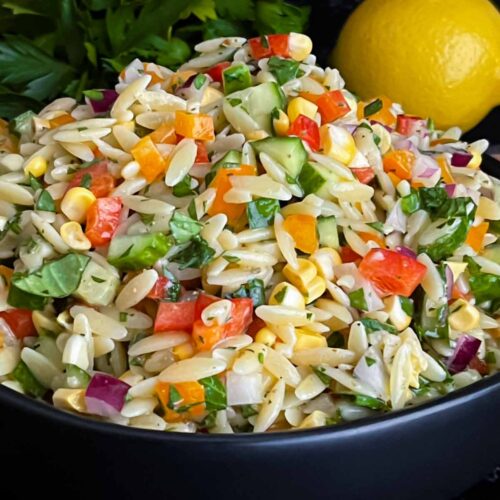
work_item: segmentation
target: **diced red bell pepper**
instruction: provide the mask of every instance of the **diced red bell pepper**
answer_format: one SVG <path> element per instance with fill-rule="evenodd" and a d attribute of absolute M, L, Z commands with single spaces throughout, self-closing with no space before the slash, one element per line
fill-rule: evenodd
<path fill-rule="evenodd" d="M 184 301 L 182 302 L 160 302 L 154 324 L 154 332 L 175 331 L 182 331 L 191 332 L 195 318 L 195 301 Z"/>
<path fill-rule="evenodd" d="M 202 141 L 195 141 L 197 146 L 197 152 L 195 160 L 195 163 L 205 163 L 209 162 L 209 158 L 207 149 L 205 143 Z"/>
<path fill-rule="evenodd" d="M 70 182 L 69 182 L 67 190 L 72 188 L 81 186 L 85 176 L 90 175 L 90 191 L 98 198 L 105 197 L 109 195 L 115 186 L 115 179 L 108 170 L 108 161 L 103 161 L 77 171 Z"/>
<path fill-rule="evenodd" d="M 410 136 L 424 131 L 427 129 L 427 125 L 426 121 L 420 117 L 412 115 L 405 114 L 397 115 L 396 130 L 399 133 L 406 136 Z"/>
<path fill-rule="evenodd" d="M 119 224 L 122 207 L 122 200 L 118 197 L 106 197 L 104 198 L 98 198 L 89 208 L 87 212 L 87 217 L 85 234 L 94 247 L 104 245 L 110 242 Z"/>
<path fill-rule="evenodd" d="M 229 300 L 233 303 L 233 307 L 230 320 L 224 325 L 224 336 L 229 337 L 243 334 L 253 320 L 253 300 L 249 298 L 235 298 Z"/>
<path fill-rule="evenodd" d="M 167 295 L 167 291 L 173 284 L 171 280 L 167 277 L 163 276 L 159 276 L 155 284 L 146 297 L 155 300 L 160 300 L 165 299 Z"/>
<path fill-rule="evenodd" d="M 489 374 L 489 368 L 487 364 L 476 355 L 471 360 L 468 365 L 469 369 L 474 369 L 480 373 L 480 375 L 484 376 Z"/>
<path fill-rule="evenodd" d="M 401 254 L 395 251 L 380 248 L 371 250 L 364 257 L 359 266 L 359 270 L 363 276 L 370 281 L 381 295 L 398 295 L 408 297 L 413 293 L 416 288 L 422 281 L 427 271 L 427 267 L 423 264 L 413 258 Z"/>
<path fill-rule="evenodd" d="M 341 90 L 331 90 L 333 91 L 326 92 L 320 95 L 316 102 L 317 105 L 322 118 L 322 123 L 329 123 L 346 115 L 351 110 Z"/>
<path fill-rule="evenodd" d="M 353 249 L 349 246 L 341 246 L 339 250 L 340 255 L 342 262 L 343 263 L 347 263 L 356 262 L 360 261 L 362 257 L 358 254 L 352 250 Z"/>
<path fill-rule="evenodd" d="M 304 115 L 300 114 L 291 124 L 287 133 L 290 136 L 296 136 L 307 142 L 313 151 L 318 151 L 320 147 L 320 133 L 318 124 L 310 118 Z"/>
<path fill-rule="evenodd" d="M 254 317 L 248 328 L 246 334 L 254 338 L 256 334 L 257 334 L 259 330 L 265 327 L 266 327 L 266 323 L 261 319 L 255 316 Z"/>
<path fill-rule="evenodd" d="M 373 167 L 362 167 L 360 168 L 355 168 L 351 169 L 353 173 L 359 181 L 360 182 L 364 184 L 369 184 L 375 177 L 375 173 Z"/>
<path fill-rule="evenodd" d="M 5 311 L 0 312 L 0 318 L 4 320 L 9 326 L 18 339 L 22 339 L 29 336 L 37 336 L 38 334 L 32 320 L 32 311 L 25 309 L 10 309 Z"/>
<path fill-rule="evenodd" d="M 193 326 L 192 335 L 196 350 L 199 351 L 208 351 L 221 340 L 225 338 L 224 331 L 225 325 L 216 325 L 206 326 L 202 320 L 196 320 Z"/>
<path fill-rule="evenodd" d="M 224 61 L 215 65 L 207 70 L 206 73 L 207 74 L 211 77 L 213 81 L 217 82 L 222 83 L 222 74 L 223 70 L 230 66 L 230 63 L 228 61 Z"/>
<path fill-rule="evenodd" d="M 272 34 L 270 35 L 263 35 L 259 37 L 252 38 L 248 40 L 251 54 L 254 59 L 260 59 L 274 55 L 284 57 L 289 57 L 289 35 L 285 34 Z"/>

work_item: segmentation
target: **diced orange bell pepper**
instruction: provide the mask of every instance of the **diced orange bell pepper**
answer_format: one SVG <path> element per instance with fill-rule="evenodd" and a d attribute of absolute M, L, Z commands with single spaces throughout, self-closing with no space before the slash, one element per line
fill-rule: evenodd
<path fill-rule="evenodd" d="M 211 116 L 204 114 L 192 114 L 182 111 L 176 111 L 175 118 L 175 129 L 176 133 L 184 137 L 192 138 L 198 140 L 210 141 L 215 140 L 213 120 Z"/>
<path fill-rule="evenodd" d="M 306 92 L 302 91 L 304 92 L 299 92 L 299 97 L 301 97 L 307 100 L 316 104 L 317 102 L 320 98 L 322 94 L 315 94 L 310 92 Z"/>
<path fill-rule="evenodd" d="M 239 204 L 224 202 L 224 195 L 233 187 L 230 181 L 230 177 L 234 175 L 256 175 L 256 168 L 251 165 L 241 165 L 233 168 L 219 168 L 215 176 L 209 186 L 216 189 L 216 196 L 214 201 L 208 210 L 208 215 L 212 216 L 216 214 L 223 213 L 227 215 L 229 225 L 234 225 L 244 213 L 247 206 L 243 203 Z"/>
<path fill-rule="evenodd" d="M 177 140 L 177 136 L 176 135 L 174 126 L 170 124 L 164 123 L 162 125 L 148 135 L 155 144 L 176 144 Z"/>
<path fill-rule="evenodd" d="M 50 128 L 55 128 L 65 124 L 71 123 L 77 120 L 70 115 L 71 114 L 65 113 L 53 119 L 49 120 L 50 126 Z"/>
<path fill-rule="evenodd" d="M 196 141 L 197 148 L 197 152 L 195 160 L 195 163 L 205 163 L 209 162 L 209 158 L 207 149 L 205 143 L 201 141 Z"/>
<path fill-rule="evenodd" d="M 316 102 L 322 119 L 322 124 L 331 122 L 346 115 L 351 110 L 343 94 L 340 90 L 332 90 L 324 93 L 320 95 Z"/>
<path fill-rule="evenodd" d="M 149 75 L 152 77 L 151 81 L 149 85 L 155 85 L 156 83 L 160 83 L 164 81 L 164 79 L 154 71 L 150 70 L 148 70 L 148 67 L 149 63 L 143 63 L 144 73 Z"/>
<path fill-rule="evenodd" d="M 225 337 L 224 333 L 225 325 L 218 325 L 206 326 L 202 320 L 196 320 L 193 325 L 192 337 L 197 351 L 210 351 L 214 345 Z"/>
<path fill-rule="evenodd" d="M 437 162 L 441 170 L 441 175 L 443 179 L 446 184 L 455 184 L 455 180 L 453 178 L 450 167 L 445 157 L 441 156 L 437 158 Z"/>
<path fill-rule="evenodd" d="M 482 222 L 476 226 L 472 226 L 469 231 L 467 235 L 465 243 L 469 245 L 474 251 L 479 252 L 483 249 L 483 241 L 489 227 L 489 222 Z"/>
<path fill-rule="evenodd" d="M 172 384 L 164 382 L 157 382 L 156 391 L 165 413 L 163 418 L 168 422 L 179 422 L 201 416 L 205 410 L 205 393 L 203 385 L 196 381 L 191 382 L 184 382 Z"/>
<path fill-rule="evenodd" d="M 382 108 L 378 111 L 366 117 L 367 119 L 379 122 L 387 126 L 394 126 L 396 123 L 396 116 L 392 113 L 391 109 L 392 105 L 392 101 L 385 96 L 380 96 L 378 97 L 382 103 Z M 365 108 L 376 100 L 377 97 L 366 102 L 359 102 L 357 109 L 357 117 L 360 121 L 365 118 L 364 113 Z"/>
<path fill-rule="evenodd" d="M 184 84 L 190 77 L 196 74 L 196 72 L 192 70 L 187 70 L 183 71 L 179 71 L 175 73 L 170 77 L 167 90 L 173 93 L 178 88 Z"/>
<path fill-rule="evenodd" d="M 397 176 L 394 172 L 388 172 L 387 174 L 389 177 L 391 181 L 395 188 L 399 183 L 400 183 L 402 179 Z"/>
<path fill-rule="evenodd" d="M 366 232 L 357 232 L 358 236 L 365 242 L 373 241 L 377 243 L 378 244 L 380 248 L 386 248 L 385 239 L 384 241 L 383 235 Z"/>
<path fill-rule="evenodd" d="M 399 178 L 408 180 L 412 178 L 412 168 L 415 161 L 415 156 L 412 152 L 404 150 L 394 150 L 396 151 L 391 151 L 385 154 L 383 158 L 383 167 L 385 172 L 394 172 Z"/>
<path fill-rule="evenodd" d="M 456 139 L 448 138 L 438 138 L 440 139 L 436 139 L 430 142 L 430 146 L 440 145 L 453 143 L 456 142 Z"/>
<path fill-rule="evenodd" d="M 316 220 L 314 216 L 303 214 L 294 214 L 285 218 L 284 223 L 284 229 L 291 235 L 295 242 L 295 247 L 305 253 L 314 253 L 318 248 L 318 240 L 316 226 Z"/>
<path fill-rule="evenodd" d="M 2 277 L 6 285 L 10 284 L 10 283 L 14 270 L 3 265 L 0 265 L 0 277 Z"/>
<path fill-rule="evenodd" d="M 160 174 L 164 173 L 167 167 L 167 162 L 161 155 L 150 136 L 144 136 L 131 150 L 132 155 L 139 164 L 141 173 L 149 183 L 153 182 Z"/>

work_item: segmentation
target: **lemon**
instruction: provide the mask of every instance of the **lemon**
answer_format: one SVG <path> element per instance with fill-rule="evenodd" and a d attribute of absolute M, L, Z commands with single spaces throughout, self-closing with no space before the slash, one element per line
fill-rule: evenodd
<path fill-rule="evenodd" d="M 473 127 L 496 105 L 500 103 L 500 14 L 488 0 L 365 0 L 352 14 L 343 29 L 332 55 L 332 62 L 339 70 L 345 79 L 348 88 L 365 99 L 385 94 L 394 101 L 402 104 L 405 112 L 433 118 L 440 130 L 456 125 L 465 131 Z"/>

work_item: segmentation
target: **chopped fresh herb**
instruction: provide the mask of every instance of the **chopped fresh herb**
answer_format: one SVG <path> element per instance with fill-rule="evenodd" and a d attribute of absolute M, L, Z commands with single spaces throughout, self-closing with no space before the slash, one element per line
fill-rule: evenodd
<path fill-rule="evenodd" d="M 355 395 L 354 403 L 358 406 L 366 407 L 375 410 L 389 410 L 386 404 L 383 400 L 363 395 Z"/>
<path fill-rule="evenodd" d="M 369 309 L 368 308 L 363 288 L 353 291 L 348 294 L 350 302 L 351 307 L 353 307 L 360 310 L 366 311 Z"/>
<path fill-rule="evenodd" d="M 283 59 L 275 56 L 271 56 L 268 61 L 268 68 L 271 73 L 275 76 L 277 81 L 280 86 L 291 80 L 297 78 L 299 69 L 299 62 L 291 59 Z"/>
<path fill-rule="evenodd" d="M 413 301 L 412 299 L 407 297 L 399 296 L 400 303 L 403 310 L 408 316 L 413 317 L 414 311 L 414 306 Z"/>
<path fill-rule="evenodd" d="M 188 215 L 194 220 L 198 220 L 197 217 L 196 207 L 195 204 L 194 199 L 192 199 L 188 207 Z"/>
<path fill-rule="evenodd" d="M 146 360 L 146 356 L 144 355 L 140 355 L 138 356 L 137 356 L 130 358 L 129 364 L 132 366 L 143 366 Z"/>
<path fill-rule="evenodd" d="M 243 63 L 238 63 L 230 66 L 222 72 L 224 91 L 226 95 L 231 94 L 237 91 L 244 90 L 252 85 L 252 78 L 249 67 Z"/>
<path fill-rule="evenodd" d="M 345 339 L 343 335 L 339 332 L 333 332 L 328 336 L 327 341 L 328 347 L 335 348 L 344 348 L 345 346 Z"/>
<path fill-rule="evenodd" d="M 56 213 L 56 208 L 55 201 L 47 190 L 42 190 L 40 194 L 36 203 L 35 209 L 37 210 L 51 212 Z"/>
<path fill-rule="evenodd" d="M 236 263 L 240 261 L 240 258 L 235 256 L 229 255 L 223 255 L 223 258 L 228 262 L 232 263 Z"/>
<path fill-rule="evenodd" d="M 214 427 L 216 424 L 216 420 L 217 412 L 210 412 L 205 418 L 202 422 L 201 426 L 206 429 L 210 429 Z"/>
<path fill-rule="evenodd" d="M 153 224 L 155 216 L 154 214 L 144 214 L 140 213 L 139 216 L 140 218 L 143 223 L 144 224 L 149 226 Z"/>
<path fill-rule="evenodd" d="M 106 281 L 105 279 L 97 277 L 97 276 L 92 275 L 91 278 L 94 282 L 98 283 L 102 283 Z"/>
<path fill-rule="evenodd" d="M 337 425 L 343 422 L 343 418 L 341 412 L 339 408 L 337 408 L 335 415 L 335 416 L 326 418 L 326 423 L 324 424 L 328 426 L 333 425 Z"/>
<path fill-rule="evenodd" d="M 373 139 L 376 146 L 378 146 L 380 144 L 381 140 L 380 136 L 378 136 L 378 135 L 374 133 L 373 135 Z"/>
<path fill-rule="evenodd" d="M 128 317 L 128 314 L 125 312 L 120 312 L 119 315 L 119 321 L 122 322 L 126 322 Z"/>
<path fill-rule="evenodd" d="M 240 408 L 241 414 L 244 418 L 248 418 L 250 417 L 258 414 L 258 412 L 253 406 L 248 404 L 249 405 L 242 405 Z"/>
<path fill-rule="evenodd" d="M 260 42 L 262 47 L 265 48 L 269 48 L 269 44 L 266 36 L 265 35 L 261 35 L 260 38 Z"/>
<path fill-rule="evenodd" d="M 123 259 L 129 256 L 134 246 L 132 243 L 119 257 L 121 259 Z"/>
<path fill-rule="evenodd" d="M 482 272 L 481 267 L 471 256 L 465 256 L 464 259 L 468 264 L 469 278 L 469 285 L 478 305 L 487 301 L 495 301 L 500 299 L 500 276 L 495 274 Z"/>
<path fill-rule="evenodd" d="M 366 224 L 379 232 L 383 234 L 384 226 L 382 222 L 379 221 L 375 222 L 368 223 Z"/>
<path fill-rule="evenodd" d="M 217 411 L 225 409 L 227 406 L 227 399 L 226 388 L 218 376 L 211 376 L 199 380 L 199 383 L 203 385 L 205 390 L 205 406 L 208 411 Z"/>
<path fill-rule="evenodd" d="M 200 235 L 196 235 L 192 239 L 187 247 L 172 257 L 171 261 L 180 264 L 180 269 L 193 268 L 199 268 L 210 262 L 215 254 L 215 250 L 211 248 L 209 244 Z"/>
<path fill-rule="evenodd" d="M 40 398 L 44 396 L 47 390 L 35 377 L 26 364 L 21 360 L 16 367 L 12 373 L 13 378 L 19 382 L 26 393 L 34 397 L 38 397 Z"/>
<path fill-rule="evenodd" d="M 263 352 L 259 352 L 258 355 L 258 360 L 260 364 L 264 364 L 264 356 Z"/>
<path fill-rule="evenodd" d="M 409 215 L 415 212 L 420 209 L 420 197 L 417 190 L 413 188 L 410 194 L 405 196 L 401 198 L 401 208 L 403 212 L 407 215 Z"/>
<path fill-rule="evenodd" d="M 33 111 L 29 110 L 17 116 L 10 121 L 9 126 L 10 131 L 14 134 L 19 137 L 26 136 L 30 137 L 33 132 L 33 118 L 37 115 Z"/>
<path fill-rule="evenodd" d="M 80 183 L 80 187 L 87 188 L 85 189 L 90 189 L 92 184 L 92 176 L 88 173 L 87 173 L 83 175 L 83 176 Z"/>
<path fill-rule="evenodd" d="M 235 107 L 241 104 L 242 104 L 242 100 L 237 98 L 228 98 L 227 101 L 232 107 Z"/>
<path fill-rule="evenodd" d="M 398 333 L 396 328 L 389 324 L 380 322 L 380 321 L 370 318 L 361 318 L 359 321 L 364 325 L 367 333 L 370 333 L 378 331 L 386 331 L 391 334 L 396 334 Z"/>
<path fill-rule="evenodd" d="M 35 191 L 39 190 L 37 189 L 42 189 L 43 187 L 42 183 L 35 177 L 30 173 L 29 176 L 29 180 L 31 188 Z"/>
<path fill-rule="evenodd" d="M 278 200 L 265 198 L 260 198 L 258 199 L 247 203 L 247 216 L 249 223 L 249 227 L 252 229 L 266 227 L 273 224 L 275 215 L 280 209 L 280 205 Z"/>
<path fill-rule="evenodd" d="M 226 298 L 251 298 L 253 301 L 254 308 L 264 304 L 265 302 L 265 287 L 264 282 L 260 279 L 252 279 L 235 291 L 231 293 L 226 295 Z"/>
<path fill-rule="evenodd" d="M 65 369 L 66 375 L 66 384 L 68 388 L 86 388 L 90 382 L 91 376 L 84 370 L 77 366 L 72 364 L 68 364 Z"/>
<path fill-rule="evenodd" d="M 20 220 L 23 212 L 18 212 L 9 218 L 4 227 L 0 232 L 0 241 L 6 236 L 9 231 L 13 232 L 15 234 L 21 234 Z"/>
<path fill-rule="evenodd" d="M 319 366 L 311 366 L 311 368 L 315 374 L 321 381 L 325 385 L 329 386 L 333 379 L 328 375 L 325 373 L 325 369 L 323 367 Z"/>
<path fill-rule="evenodd" d="M 281 304 L 283 301 L 287 293 L 288 289 L 289 288 L 285 285 L 279 292 L 274 295 L 274 298 L 278 304 Z"/>
<path fill-rule="evenodd" d="M 173 411 L 176 411 L 176 405 L 181 402 L 183 398 L 182 397 L 177 389 L 174 384 L 170 384 L 169 389 L 169 397 L 167 405 L 168 408 Z"/>
<path fill-rule="evenodd" d="M 491 351 L 488 351 L 486 354 L 484 359 L 487 364 L 496 364 L 496 357 L 495 352 Z"/>
<path fill-rule="evenodd" d="M 365 106 L 364 111 L 364 117 L 366 118 L 376 113 L 382 109 L 383 108 L 383 104 L 381 100 L 382 99 L 377 99 Z"/>
<path fill-rule="evenodd" d="M 416 331 L 422 339 L 426 337 L 430 338 L 449 339 L 448 313 L 448 304 L 447 302 L 437 307 L 432 308 L 432 303 L 430 298 L 425 294 L 421 293 L 416 295 L 416 306 L 417 314 L 415 320 Z"/>
<path fill-rule="evenodd" d="M 170 220 L 169 225 L 172 234 L 177 244 L 182 244 L 190 241 L 199 234 L 203 226 L 197 221 L 177 211 L 176 211 Z"/>
<path fill-rule="evenodd" d="M 179 197 L 183 197 L 191 195 L 196 192 L 191 188 L 191 177 L 187 174 L 182 180 L 173 187 L 173 192 L 174 196 Z M 197 217 L 191 217 L 195 219 Z"/>
<path fill-rule="evenodd" d="M 104 99 L 104 95 L 102 91 L 98 90 L 91 89 L 89 90 L 85 90 L 81 93 L 93 101 L 101 101 Z"/>
<path fill-rule="evenodd" d="M 10 285 L 7 299 L 7 303 L 11 306 L 17 308 L 21 308 L 33 310 L 43 310 L 47 304 L 49 299 L 45 297 L 29 293 L 22 290 L 13 284 Z"/>
<path fill-rule="evenodd" d="M 204 74 L 200 73 L 194 79 L 193 84 L 196 89 L 199 90 L 201 89 L 207 80 L 207 78 Z"/>
<path fill-rule="evenodd" d="M 377 362 L 376 361 L 374 358 L 373 358 L 366 356 L 364 358 L 368 367 L 370 367 Z"/>

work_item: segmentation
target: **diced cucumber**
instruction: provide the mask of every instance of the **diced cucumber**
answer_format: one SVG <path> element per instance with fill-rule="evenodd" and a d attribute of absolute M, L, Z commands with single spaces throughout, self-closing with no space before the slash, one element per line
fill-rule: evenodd
<path fill-rule="evenodd" d="M 210 186 L 209 185 L 215 176 L 219 168 L 223 167 L 227 165 L 230 166 L 235 165 L 239 166 L 241 163 L 241 152 L 236 150 L 229 150 L 222 158 L 211 167 L 211 169 L 205 177 L 205 182 L 206 186 Z"/>
<path fill-rule="evenodd" d="M 112 239 L 108 253 L 108 262 L 120 269 L 129 270 L 136 270 L 150 267 L 158 260 L 166 254 L 172 245 L 172 239 L 161 233 L 152 233 L 128 236 L 119 236 Z"/>
<path fill-rule="evenodd" d="M 283 109 L 285 106 L 285 99 L 282 91 L 278 84 L 274 82 L 266 82 L 259 85 L 250 87 L 233 93 L 226 96 L 223 102 L 223 110 L 227 119 L 236 130 L 242 133 L 247 134 L 254 131 L 263 130 L 272 135 L 272 123 L 271 112 L 274 108 Z"/>
<path fill-rule="evenodd" d="M 337 226 L 336 221 L 334 216 L 320 216 L 317 220 L 317 228 L 319 236 L 319 240 L 320 246 L 324 246 L 336 249 L 339 248 L 339 240 Z"/>
<path fill-rule="evenodd" d="M 113 302 L 120 283 L 119 277 L 107 269 L 101 266 L 94 261 L 90 260 L 82 276 L 79 286 L 73 295 L 81 299 L 91 305 L 102 306 L 106 306 Z"/>
<path fill-rule="evenodd" d="M 330 184 L 338 183 L 340 179 L 338 176 L 326 167 L 314 162 L 308 162 L 303 167 L 298 180 L 305 194 L 305 195 L 313 193 L 322 198 L 327 199 L 332 199 L 329 189 Z"/>
<path fill-rule="evenodd" d="M 500 264 L 500 244 L 496 244 L 494 245 L 488 246 L 484 251 L 482 256 L 498 264 Z"/>
<path fill-rule="evenodd" d="M 222 74 L 223 80 L 224 91 L 226 95 L 248 88 L 252 85 L 252 79 L 249 68 L 246 64 L 241 63 L 233 65 L 224 70 Z"/>
<path fill-rule="evenodd" d="M 279 163 L 284 167 L 291 178 L 296 179 L 300 173 L 307 159 L 307 153 L 303 145 L 302 140 L 296 137 L 269 137 L 251 143 L 257 154 L 264 153 L 268 154 L 272 159 Z"/>

